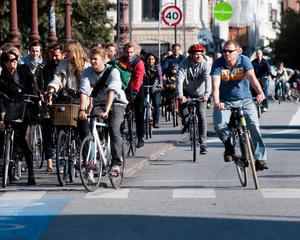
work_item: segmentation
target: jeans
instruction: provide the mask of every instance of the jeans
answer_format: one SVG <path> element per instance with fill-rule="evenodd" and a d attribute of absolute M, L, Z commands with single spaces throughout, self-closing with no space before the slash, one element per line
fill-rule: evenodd
<path fill-rule="evenodd" d="M 265 99 L 262 103 L 263 107 L 268 108 L 268 104 L 269 88 L 269 78 L 270 77 L 266 76 L 262 78 L 263 90 L 264 94 L 266 98 Z"/>
<path fill-rule="evenodd" d="M 112 165 L 121 165 L 122 160 L 123 162 L 122 155 L 122 142 L 121 129 L 121 125 L 124 119 L 125 109 L 126 109 L 126 105 L 120 104 L 114 104 L 112 108 L 111 112 L 109 116 L 109 132 L 111 140 L 111 147 L 112 161 Z"/>
<path fill-rule="evenodd" d="M 244 111 L 248 129 L 250 130 L 250 132 L 255 150 L 254 155 L 257 160 L 267 160 L 267 155 L 265 146 L 263 142 L 262 136 L 260 131 L 259 124 L 256 107 L 252 99 L 246 99 L 242 100 L 228 102 L 225 102 L 225 106 L 232 106 L 236 107 L 243 106 Z M 230 137 L 231 133 L 229 127 L 228 129 L 228 124 L 230 119 L 231 111 L 227 110 L 220 111 L 215 108 L 213 114 L 214 127 L 217 134 L 223 143 Z"/>
<path fill-rule="evenodd" d="M 161 99 L 161 93 L 159 92 L 153 92 L 155 93 L 151 93 L 151 97 L 153 109 L 153 116 L 154 124 L 159 124 L 160 109 Z"/>

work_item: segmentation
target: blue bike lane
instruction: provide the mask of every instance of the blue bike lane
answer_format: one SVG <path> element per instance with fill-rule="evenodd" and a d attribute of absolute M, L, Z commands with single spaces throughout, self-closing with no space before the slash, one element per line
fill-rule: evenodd
<path fill-rule="evenodd" d="M 45 192 L 18 192 L 14 193 L 5 193 L 0 196 L 0 240 L 39 240 L 42 233 L 46 231 L 51 221 L 62 211 L 64 207 L 72 198 L 67 197 L 47 196 Z"/>

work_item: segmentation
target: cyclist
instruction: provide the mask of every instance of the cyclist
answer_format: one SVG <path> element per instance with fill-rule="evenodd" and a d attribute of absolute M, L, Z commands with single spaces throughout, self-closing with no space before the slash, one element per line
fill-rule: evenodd
<path fill-rule="evenodd" d="M 290 85 L 289 81 L 290 79 L 294 73 L 295 72 L 291 69 L 285 67 L 283 62 L 282 61 L 278 63 L 278 64 L 275 75 L 272 76 L 275 78 L 275 98 L 278 98 L 278 90 L 281 84 L 282 86 L 282 90 L 284 99 L 286 99 L 290 100 Z"/>
<path fill-rule="evenodd" d="M 162 70 L 164 75 L 167 74 L 168 71 L 170 71 L 171 67 L 175 65 L 178 67 L 184 60 L 185 58 L 185 56 L 181 54 L 181 45 L 178 43 L 174 44 L 173 44 L 171 48 L 172 50 L 172 54 L 168 56 L 163 60 L 162 65 Z"/>
<path fill-rule="evenodd" d="M 128 102 L 125 93 L 122 89 L 122 83 L 118 69 L 114 68 L 107 64 L 105 64 L 105 49 L 97 47 L 91 50 L 90 57 L 91 66 L 84 70 L 81 76 L 80 89 L 80 107 L 79 118 L 85 122 L 87 119 L 87 114 L 89 111 L 89 105 L 93 103 L 103 105 L 103 109 L 98 109 L 94 111 L 99 112 L 101 117 L 108 120 L 109 130 L 111 141 L 112 166 L 111 173 L 117 177 L 120 173 L 120 167 L 123 160 L 122 157 L 122 138 L 120 129 L 124 116 L 126 106 Z M 91 103 L 90 96 L 94 97 Z"/>
<path fill-rule="evenodd" d="M 249 127 L 255 149 L 256 167 L 256 171 L 261 170 L 268 169 L 267 165 L 265 161 L 267 158 L 266 150 L 260 131 L 258 118 L 256 108 L 251 96 L 249 82 L 257 94 L 256 99 L 260 104 L 265 98 L 265 96 L 261 87 L 255 75 L 253 67 L 249 58 L 239 53 L 239 44 L 234 41 L 230 40 L 225 43 L 223 49 L 223 57 L 217 59 L 213 64 L 211 72 L 212 79 L 214 107 L 213 117 L 215 130 L 219 137 L 225 145 L 224 160 L 226 162 L 232 161 L 235 156 L 234 146 L 230 141 L 230 133 L 228 129 L 228 124 L 230 116 L 230 110 L 224 110 L 224 106 L 233 106 L 237 107 L 242 106 L 246 115 L 247 124 Z"/>
<path fill-rule="evenodd" d="M 2 112 L 2 117 L 8 120 L 14 120 L 19 119 L 23 120 L 23 122 L 14 127 L 15 133 L 15 144 L 18 150 L 22 152 L 25 158 L 28 169 L 28 178 L 27 185 L 36 185 L 34 175 L 32 153 L 29 148 L 25 139 L 26 133 L 27 128 L 30 122 L 30 115 L 28 109 L 23 119 L 24 102 L 22 98 L 23 94 L 33 94 L 33 89 L 32 85 L 33 81 L 33 76 L 30 71 L 30 70 L 26 65 L 18 63 L 20 55 L 19 51 L 16 47 L 11 47 L 6 52 L 2 53 L 1 58 L 2 70 L 0 78 L 0 87 L 1 91 L 9 97 L 13 101 L 4 102 Z"/>
<path fill-rule="evenodd" d="M 150 92 L 153 108 L 153 127 L 155 128 L 159 128 L 159 122 L 160 110 L 161 100 L 162 80 L 162 75 L 160 65 L 158 64 L 158 60 L 156 56 L 154 54 L 150 53 L 146 56 L 145 68 L 144 85 L 151 85 L 153 86 Z"/>
<path fill-rule="evenodd" d="M 256 57 L 252 62 L 256 76 L 259 81 L 264 92 L 265 97 L 266 97 L 262 103 L 263 108 L 262 109 L 263 112 L 266 112 L 268 109 L 268 100 L 269 90 L 268 92 L 269 86 L 270 68 L 270 66 L 266 59 L 264 58 L 263 57 L 263 53 L 260 49 L 256 51 Z"/>
<path fill-rule="evenodd" d="M 52 104 L 52 97 L 53 93 L 58 93 L 58 97 L 55 102 L 62 103 L 68 103 L 79 104 L 80 100 L 79 88 L 80 86 L 80 76 L 83 70 L 89 66 L 88 60 L 85 52 L 83 48 L 79 42 L 74 40 L 67 43 L 64 50 L 65 59 L 60 61 L 57 67 L 56 72 L 52 81 L 48 85 L 47 89 L 48 99 L 49 104 Z M 83 121 L 78 121 L 78 128 L 81 140 L 86 134 L 86 129 L 88 129 L 88 125 Z"/>
<path fill-rule="evenodd" d="M 127 95 L 130 102 L 134 107 L 136 124 L 136 131 L 138 142 L 136 148 L 140 148 L 144 146 L 144 92 L 142 87 L 143 83 L 143 79 L 145 74 L 145 68 L 143 60 L 139 57 L 140 51 L 140 47 L 136 44 L 132 42 L 128 42 L 130 43 L 125 44 L 123 48 L 123 54 L 119 60 L 123 64 L 132 72 L 132 76 L 129 84 L 126 90 Z"/>
<path fill-rule="evenodd" d="M 177 79 L 177 89 L 179 101 L 182 102 L 181 113 L 186 106 L 185 103 L 187 98 L 198 98 L 201 100 L 197 106 L 197 114 L 199 121 L 199 131 L 200 153 L 205 155 L 207 152 L 207 129 L 206 108 L 206 104 L 211 92 L 211 83 L 209 75 L 209 68 L 208 64 L 203 55 L 205 47 L 201 44 L 194 44 L 188 49 L 189 56 L 182 64 L 179 68 Z M 183 116 L 183 121 L 184 125 L 183 132 L 185 131 L 189 123 L 185 121 Z"/>

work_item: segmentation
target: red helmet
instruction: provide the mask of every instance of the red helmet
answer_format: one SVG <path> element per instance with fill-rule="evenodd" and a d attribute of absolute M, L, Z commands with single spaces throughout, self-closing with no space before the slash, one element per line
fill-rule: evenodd
<path fill-rule="evenodd" d="M 191 54 L 195 52 L 204 52 L 205 50 L 205 48 L 202 44 L 198 43 L 199 44 L 194 44 L 191 46 L 190 47 L 188 51 L 189 54 Z"/>

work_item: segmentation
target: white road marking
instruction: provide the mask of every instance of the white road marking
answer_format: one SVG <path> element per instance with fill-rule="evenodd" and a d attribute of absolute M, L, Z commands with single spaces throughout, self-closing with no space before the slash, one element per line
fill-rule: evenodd
<path fill-rule="evenodd" d="M 23 192 L 9 192 L 5 193 L 0 196 L 0 200 L 5 200 L 9 201 L 9 200 L 13 201 L 18 200 L 38 200 L 42 198 L 46 193 L 45 191 L 40 191 L 42 192 L 36 191 L 25 191 Z"/>
<path fill-rule="evenodd" d="M 128 194 L 129 196 L 130 189 L 126 189 L 112 190 L 113 189 L 107 190 L 100 189 L 94 192 L 88 193 L 85 196 L 86 199 L 128 199 Z"/>
<path fill-rule="evenodd" d="M 264 198 L 268 198 L 285 199 L 300 199 L 300 189 L 292 188 L 265 188 L 260 190 Z"/>
<path fill-rule="evenodd" d="M 199 189 L 196 188 L 192 189 L 174 189 L 172 195 L 173 199 L 183 199 L 208 198 L 216 198 L 216 194 L 214 189 Z"/>
<path fill-rule="evenodd" d="M 299 107 L 296 113 L 295 113 L 291 120 L 289 124 L 291 126 L 298 125 L 299 127 L 300 123 L 300 109 Z"/>

